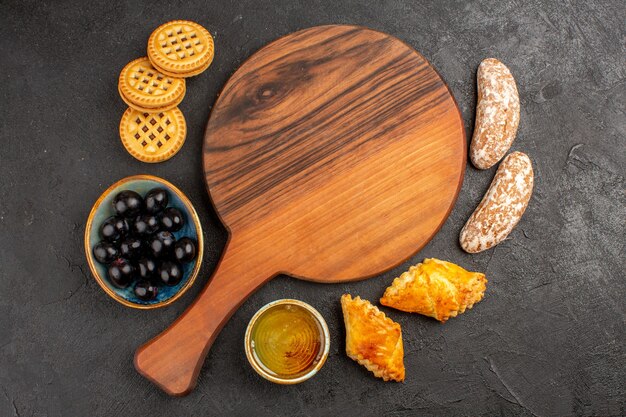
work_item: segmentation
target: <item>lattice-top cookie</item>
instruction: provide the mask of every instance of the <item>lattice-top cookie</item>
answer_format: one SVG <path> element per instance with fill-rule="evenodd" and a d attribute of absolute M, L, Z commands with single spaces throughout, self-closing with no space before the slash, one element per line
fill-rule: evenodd
<path fill-rule="evenodd" d="M 157 28 L 151 35 L 148 42 L 148 56 L 153 65 L 165 74 L 180 77 L 187 77 L 199 74 L 209 66 L 214 56 L 214 44 L 212 36 L 205 28 L 194 22 L 179 20 L 166 23 Z"/>
<path fill-rule="evenodd" d="M 130 154 L 140 161 L 152 163 L 164 161 L 175 155 L 181 149 L 186 137 L 186 123 L 182 112 L 177 108 L 157 113 L 147 113 L 128 108 L 120 121 L 120 135 L 123 145 Z"/>
<path fill-rule="evenodd" d="M 118 87 L 122 99 L 130 106 L 138 110 L 149 112 L 155 112 L 167 110 L 177 106 L 182 100 L 185 94 L 186 88 L 184 79 L 172 77 L 164 74 L 153 67 L 148 58 L 144 57 L 135 60 L 126 65 L 120 73 Z"/>

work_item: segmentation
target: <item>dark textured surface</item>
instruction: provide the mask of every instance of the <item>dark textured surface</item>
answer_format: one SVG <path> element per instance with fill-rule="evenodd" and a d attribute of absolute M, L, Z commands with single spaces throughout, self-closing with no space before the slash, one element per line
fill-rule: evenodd
<path fill-rule="evenodd" d="M 460 2 L 392 1 L 370 2 L 348 1 L 204 2 L 137 2 L 1 2 L 0 7 L 0 412 L 0 416 L 235 415 L 300 415 L 483 416 L 504 415 L 553 416 L 625 416 L 626 351 L 625 346 L 626 134 L 626 6 L 621 1 L 518 1 Z M 201 175 L 201 141 L 210 106 L 226 79 L 247 56 L 269 41 L 294 30 L 325 23 L 360 24 L 391 33 L 423 52 L 448 82 L 461 107 L 469 136 L 475 107 L 475 71 L 481 59 L 493 55 L 509 65 L 519 84 L 522 113 L 519 133 L 513 149 L 528 152 L 535 166 L 536 188 L 528 211 L 508 240 L 494 249 L 474 256 L 463 253 L 457 245 L 458 232 L 488 186 L 495 169 L 484 172 L 468 167 L 459 201 L 441 232 L 411 262 L 434 256 L 486 273 L 490 282 L 485 299 L 471 311 L 442 325 L 426 318 L 385 310 L 403 326 L 407 375 L 405 384 L 383 383 L 345 356 L 338 296 L 347 291 L 374 301 L 408 263 L 382 276 L 349 285 L 320 285 L 281 277 L 269 283 L 242 306 L 213 345 L 195 391 L 183 399 L 168 398 L 134 371 L 131 360 L 135 348 L 163 329 L 189 304 L 207 279 L 227 238 L 210 206 Z M 121 306 L 105 295 L 89 274 L 82 248 L 84 222 L 91 206 L 102 190 L 119 178 L 138 172 L 159 175 L 182 187 L 200 211 L 206 235 L 206 257 L 198 284 L 178 302 L 166 309 L 143 312 Z M 126 154 L 116 133 L 124 106 L 117 94 L 116 77 L 125 63 L 144 53 L 147 36 L 159 23 L 176 18 L 190 18 L 206 26 L 216 38 L 216 60 L 207 72 L 189 81 L 187 95 L 181 106 L 190 127 L 187 142 L 178 156 L 160 165 L 144 165 Z M 281 297 L 295 297 L 315 305 L 327 319 L 332 335 L 331 356 L 319 375 L 304 384 L 289 387 L 273 385 L 254 374 L 244 356 L 242 338 L 247 321 L 262 304 Z"/>

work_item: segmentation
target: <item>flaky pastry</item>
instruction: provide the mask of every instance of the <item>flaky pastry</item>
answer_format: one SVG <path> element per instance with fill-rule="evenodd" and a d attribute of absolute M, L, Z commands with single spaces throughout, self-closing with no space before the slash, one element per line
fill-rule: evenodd
<path fill-rule="evenodd" d="M 353 299 L 350 294 L 343 294 L 341 301 L 346 330 L 346 352 L 349 357 L 365 367 L 376 376 L 386 381 L 393 380 L 401 382 L 405 379 L 405 370 L 403 360 L 404 355 L 402 337 L 401 326 L 390 319 L 382 312 L 368 301 L 357 297 Z"/>
<path fill-rule="evenodd" d="M 452 263 L 434 259 L 425 259 L 423 263 L 413 266 L 394 280 L 391 286 L 387 288 L 379 303 L 383 305 L 404 311 L 422 314 L 444 322 L 469 308 L 482 299 L 486 288 L 487 281 L 484 274 L 475 272 L 470 272 Z"/>

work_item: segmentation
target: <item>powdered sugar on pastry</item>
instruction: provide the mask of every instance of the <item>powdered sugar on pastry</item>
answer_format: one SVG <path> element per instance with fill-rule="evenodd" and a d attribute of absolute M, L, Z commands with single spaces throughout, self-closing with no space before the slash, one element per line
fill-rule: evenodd
<path fill-rule="evenodd" d="M 460 243 L 465 252 L 474 253 L 483 251 L 496 245 L 506 238 L 521 218 L 527 206 L 532 194 L 534 176 L 531 161 L 525 153 L 515 152 L 507 156 L 500 165 L 491 184 L 489 189 L 476 209 L 463 228 L 460 234 Z"/>
<path fill-rule="evenodd" d="M 497 59 L 489 58 L 482 61 L 479 66 L 477 76 L 478 98 L 474 132 L 470 148 L 470 157 L 474 165 L 481 170 L 489 168 L 499 161 L 507 152 L 515 138 L 520 118 L 520 106 L 518 93 L 515 81 L 509 69 Z"/>

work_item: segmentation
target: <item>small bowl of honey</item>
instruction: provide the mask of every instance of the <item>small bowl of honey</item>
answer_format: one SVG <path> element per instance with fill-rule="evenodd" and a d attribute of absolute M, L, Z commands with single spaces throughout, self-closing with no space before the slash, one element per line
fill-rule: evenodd
<path fill-rule="evenodd" d="M 308 304 L 298 300 L 290 299 L 280 299 L 272 302 L 264 306 L 253 316 L 248 325 L 245 336 L 245 349 L 248 360 L 255 371 L 264 378 L 272 382 L 280 384 L 296 384 L 304 381 L 315 375 L 324 364 L 329 354 L 330 342 L 329 332 L 326 322 L 318 311 Z"/>

